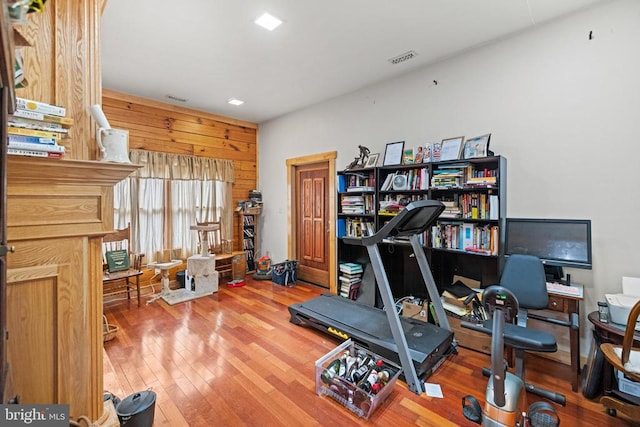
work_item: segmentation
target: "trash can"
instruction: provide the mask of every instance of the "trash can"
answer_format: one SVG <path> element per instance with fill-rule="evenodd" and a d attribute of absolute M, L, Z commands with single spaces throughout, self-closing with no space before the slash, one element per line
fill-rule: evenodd
<path fill-rule="evenodd" d="M 247 266 L 246 262 L 246 258 L 244 254 L 240 255 L 234 255 L 232 262 L 232 276 L 233 280 L 245 280 Z"/>
<path fill-rule="evenodd" d="M 176 279 L 181 289 L 185 287 L 185 282 L 186 270 L 181 270 L 176 273 Z"/>
<path fill-rule="evenodd" d="M 137 392 L 128 396 L 118 403 L 116 410 L 121 426 L 134 427 L 152 427 L 154 419 L 156 393 L 150 390 L 145 391 Z"/>

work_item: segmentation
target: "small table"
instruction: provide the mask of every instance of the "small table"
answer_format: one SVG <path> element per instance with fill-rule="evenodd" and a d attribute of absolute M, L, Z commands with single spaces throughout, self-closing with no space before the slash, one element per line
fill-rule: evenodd
<path fill-rule="evenodd" d="M 570 350 L 570 360 L 572 376 L 571 380 L 572 386 L 572 391 L 578 392 L 578 382 L 580 375 L 580 318 L 579 306 L 584 297 L 584 290 L 581 284 L 572 283 L 572 285 L 578 288 L 580 292 L 576 295 L 550 290 L 548 291 L 549 299 L 547 310 L 563 313 L 564 320 L 555 320 L 544 314 L 544 311 L 529 311 L 529 319 L 535 319 L 537 314 L 538 319 L 546 321 L 568 329 Z"/>
<path fill-rule="evenodd" d="M 589 312 L 588 319 L 594 326 L 596 336 L 601 343 L 610 343 L 618 345 L 622 345 L 624 337 L 626 325 L 620 325 L 612 322 L 606 323 L 600 322 L 598 310 L 590 313 Z M 612 383 L 613 369 L 611 365 L 605 361 L 603 377 L 603 390 L 605 396 L 621 393 L 612 389 Z M 636 330 L 634 337 L 633 346 L 640 346 L 640 333 Z M 601 351 L 598 347 L 597 351 Z"/>
<path fill-rule="evenodd" d="M 154 262 L 147 265 L 149 268 L 153 268 L 160 271 L 162 275 L 162 285 L 163 285 L 161 293 L 157 294 L 147 302 L 150 303 L 171 293 L 171 291 L 169 286 L 170 282 L 169 277 L 169 270 L 182 264 L 182 260 L 172 260 L 168 262 Z"/>

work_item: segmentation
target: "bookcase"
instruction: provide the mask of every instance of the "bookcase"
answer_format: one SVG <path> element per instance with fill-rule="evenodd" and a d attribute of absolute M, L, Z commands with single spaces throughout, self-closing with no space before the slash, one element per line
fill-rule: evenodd
<path fill-rule="evenodd" d="M 376 167 L 372 170 L 343 171 L 338 173 L 338 262 L 351 262 L 368 263 L 368 255 L 363 248 L 344 243 L 342 237 L 361 237 L 378 230 L 400 210 L 412 201 L 426 199 L 442 201 L 446 207 L 436 224 L 421 237 L 437 286 L 451 284 L 454 274 L 479 280 L 484 287 L 498 282 L 503 263 L 504 226 L 506 215 L 506 181 L 507 159 L 500 155 L 480 158 L 415 164 Z M 427 298 L 426 290 L 408 240 L 395 239 L 383 241 L 381 252 L 395 299 L 410 295 Z M 374 204 L 373 210 L 367 200 Z"/>
<path fill-rule="evenodd" d="M 240 234 L 242 241 L 242 250 L 244 251 L 246 262 L 246 269 L 247 273 L 254 272 L 256 268 L 258 249 L 258 219 L 260 212 L 260 208 L 251 208 L 251 209 L 239 212 L 239 218 Z"/>

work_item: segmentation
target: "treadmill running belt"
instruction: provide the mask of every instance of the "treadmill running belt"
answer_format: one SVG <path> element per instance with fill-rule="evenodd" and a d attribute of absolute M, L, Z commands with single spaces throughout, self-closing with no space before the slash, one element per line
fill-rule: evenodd
<path fill-rule="evenodd" d="M 398 363 L 399 359 L 389 323 L 384 311 L 380 309 L 363 305 L 333 294 L 324 294 L 305 302 L 291 305 L 289 309 L 291 317 L 291 322 L 297 324 L 306 323 L 324 332 L 346 338 L 342 333 L 381 356 Z M 409 350 L 418 374 L 422 376 L 428 376 L 434 368 L 438 366 L 439 360 L 444 358 L 453 338 L 452 333 L 434 325 L 413 319 L 400 317 L 402 327 Z"/>

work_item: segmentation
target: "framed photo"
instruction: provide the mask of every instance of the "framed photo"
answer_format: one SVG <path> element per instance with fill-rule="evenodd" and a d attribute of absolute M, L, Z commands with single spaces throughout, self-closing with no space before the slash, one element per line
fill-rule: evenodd
<path fill-rule="evenodd" d="M 464 140 L 464 136 L 456 137 L 442 140 L 440 152 L 440 161 L 453 160 L 459 159 Z"/>
<path fill-rule="evenodd" d="M 376 166 L 380 155 L 380 153 L 373 153 L 375 154 L 370 154 L 368 158 L 364 167 L 367 168 L 372 168 Z"/>
<path fill-rule="evenodd" d="M 402 163 L 404 147 L 404 141 L 398 141 L 400 142 L 387 143 L 383 162 L 383 166 L 394 165 L 399 165 Z"/>
<path fill-rule="evenodd" d="M 417 148 L 416 146 L 414 158 L 416 164 L 423 163 L 424 157 L 424 147 L 420 146 L 418 146 Z"/>
<path fill-rule="evenodd" d="M 489 145 L 491 134 L 484 135 L 472 138 L 466 141 L 463 151 L 463 158 L 468 159 L 482 157 L 487 157 L 489 150 Z"/>
<path fill-rule="evenodd" d="M 411 147 L 404 149 L 403 154 L 402 164 L 406 165 L 413 164 L 414 164 L 414 149 Z"/>

